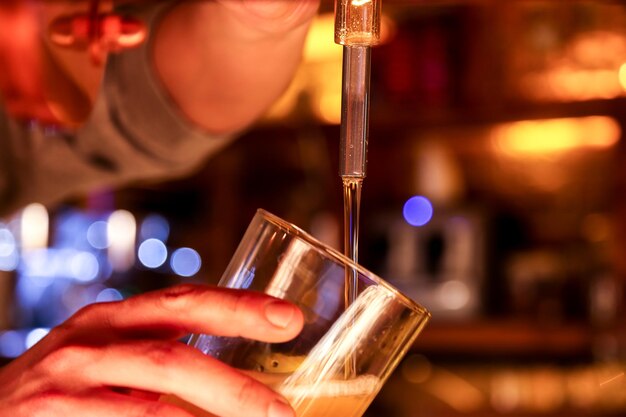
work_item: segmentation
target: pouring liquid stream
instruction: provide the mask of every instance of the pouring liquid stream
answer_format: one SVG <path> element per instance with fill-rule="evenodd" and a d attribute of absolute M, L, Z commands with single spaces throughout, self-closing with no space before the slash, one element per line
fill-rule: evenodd
<path fill-rule="evenodd" d="M 343 182 L 344 216 L 344 251 L 346 256 L 354 262 L 358 264 L 358 247 L 359 225 L 360 205 L 362 185 L 362 178 L 345 178 Z M 346 280 L 345 303 L 347 307 L 353 303 L 357 295 L 357 286 L 358 282 L 357 271 L 348 269 L 346 271 Z"/>
<path fill-rule="evenodd" d="M 344 222 L 344 252 L 347 257 L 357 264 L 358 261 L 358 247 L 360 204 L 363 179 L 358 177 L 348 177 L 343 179 Z M 358 273 L 355 269 L 347 268 L 345 272 L 345 305 L 346 309 L 354 302 L 358 294 Z M 351 355 L 346 358 L 345 377 L 346 381 L 352 378 L 356 375 L 356 364 L 355 357 Z"/>
<path fill-rule="evenodd" d="M 371 47 L 379 43 L 380 39 L 381 13 L 381 0 L 335 0 L 335 43 L 343 45 L 343 58 L 340 151 L 340 172 L 343 182 L 344 212 L 344 254 L 355 263 L 358 263 L 358 251 L 359 217 L 362 183 L 366 173 L 368 128 L 369 124 L 369 100 L 371 57 Z M 345 273 L 345 306 L 347 312 L 357 299 L 359 277 L 356 269 L 348 266 Z M 351 353 L 346 358 L 345 375 L 346 381 L 358 375 L 356 364 L 356 353 Z"/>

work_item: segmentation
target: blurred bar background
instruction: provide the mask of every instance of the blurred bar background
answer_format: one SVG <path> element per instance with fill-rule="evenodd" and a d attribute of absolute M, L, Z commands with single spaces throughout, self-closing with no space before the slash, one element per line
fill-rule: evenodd
<path fill-rule="evenodd" d="M 434 318 L 368 412 L 368 417 L 539 416 L 626 416 L 626 323 L 623 304 L 626 270 L 626 5 L 619 1 L 390 0 L 383 3 L 383 44 L 372 51 L 372 88 L 368 175 L 362 195 L 360 262 L 432 310 Z M 324 2 L 310 35 L 300 71 L 286 94 L 259 123 L 189 178 L 179 181 L 98 191 L 51 211 L 32 204 L 0 227 L 0 356 L 9 362 L 79 308 L 92 302 L 114 300 L 180 282 L 217 282 L 256 208 L 261 207 L 297 224 L 338 249 L 341 241 L 342 197 L 338 166 L 341 89 L 341 47 L 334 44 L 332 4 Z"/>

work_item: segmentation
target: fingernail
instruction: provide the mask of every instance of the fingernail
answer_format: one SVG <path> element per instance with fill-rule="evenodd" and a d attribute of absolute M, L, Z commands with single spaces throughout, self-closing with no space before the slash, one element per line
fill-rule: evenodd
<path fill-rule="evenodd" d="M 274 325 L 281 328 L 286 328 L 292 320 L 294 316 L 294 306 L 286 302 L 282 301 L 272 301 L 265 306 L 265 315 L 268 321 Z"/>
<path fill-rule="evenodd" d="M 285 400 L 281 399 L 278 399 L 270 404 L 268 411 L 268 417 L 295 417 L 295 413 L 289 404 Z"/>

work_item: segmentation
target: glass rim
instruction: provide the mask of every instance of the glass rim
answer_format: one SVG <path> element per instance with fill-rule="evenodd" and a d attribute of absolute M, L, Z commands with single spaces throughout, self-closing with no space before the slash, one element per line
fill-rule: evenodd
<path fill-rule="evenodd" d="M 357 263 L 356 263 L 337 250 L 323 243 L 301 228 L 277 216 L 262 208 L 258 208 L 256 212 L 256 216 L 260 216 L 268 222 L 288 232 L 293 234 L 304 241 L 315 249 L 343 264 L 346 264 L 361 274 L 389 291 L 411 309 L 427 317 L 431 317 L 429 310 L 414 300 L 410 298 L 379 276 Z"/>

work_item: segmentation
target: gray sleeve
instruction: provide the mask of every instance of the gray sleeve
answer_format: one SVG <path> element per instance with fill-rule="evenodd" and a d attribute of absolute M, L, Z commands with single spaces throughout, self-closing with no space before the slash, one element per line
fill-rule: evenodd
<path fill-rule="evenodd" d="M 28 203 L 37 201 L 47 205 L 53 204 L 71 196 L 79 195 L 100 187 L 114 187 L 138 181 L 167 179 L 186 175 L 196 168 L 208 157 L 229 142 L 229 138 L 209 135 L 188 122 L 167 97 L 154 75 L 149 54 L 150 39 L 141 48 L 109 57 L 102 90 L 88 122 L 78 131 L 69 134 L 58 130 L 21 127 L 0 112 L 0 215 L 4 215 Z M 155 20 L 157 13 L 153 10 L 147 18 Z"/>

